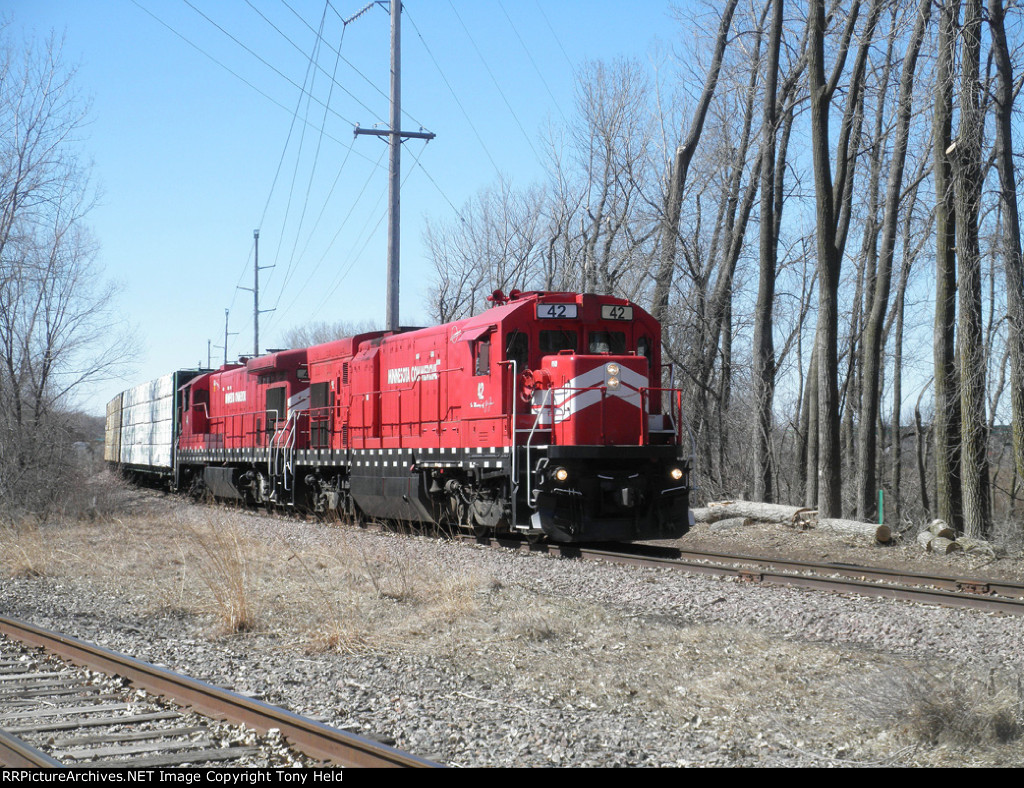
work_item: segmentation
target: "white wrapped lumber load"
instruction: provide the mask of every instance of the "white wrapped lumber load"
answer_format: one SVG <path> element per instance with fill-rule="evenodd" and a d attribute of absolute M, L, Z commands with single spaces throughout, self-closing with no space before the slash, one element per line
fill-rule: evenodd
<path fill-rule="evenodd" d="M 123 465 L 168 470 L 172 469 L 173 455 L 175 387 L 175 376 L 173 373 L 130 389 L 122 394 L 121 407 L 120 461 Z"/>

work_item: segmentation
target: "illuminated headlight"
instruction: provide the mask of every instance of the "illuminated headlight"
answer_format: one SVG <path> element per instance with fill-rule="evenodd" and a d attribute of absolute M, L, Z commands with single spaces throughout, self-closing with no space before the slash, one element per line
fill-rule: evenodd
<path fill-rule="evenodd" d="M 620 385 L 620 381 L 618 377 L 613 377 L 608 379 L 607 384 L 607 388 L 612 389 L 617 389 Z"/>
<path fill-rule="evenodd" d="M 683 471 L 679 468 L 671 468 L 670 475 L 673 480 L 678 481 L 682 479 L 683 475 Z"/>
<path fill-rule="evenodd" d="M 606 373 L 611 377 L 615 377 L 619 376 L 620 372 L 620 368 L 618 364 L 611 363 L 606 366 Z"/>
<path fill-rule="evenodd" d="M 568 477 L 568 471 L 562 467 L 558 467 L 553 471 L 552 476 L 556 481 L 562 483 L 566 481 Z"/>

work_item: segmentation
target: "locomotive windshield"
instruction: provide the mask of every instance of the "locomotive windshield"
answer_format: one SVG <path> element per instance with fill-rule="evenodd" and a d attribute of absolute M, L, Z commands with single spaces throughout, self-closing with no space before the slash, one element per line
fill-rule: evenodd
<path fill-rule="evenodd" d="M 570 350 L 574 352 L 578 350 L 578 333 L 574 330 L 543 330 L 539 332 L 540 347 L 541 355 L 555 355 L 564 350 Z"/>
<path fill-rule="evenodd" d="M 596 331 L 589 334 L 589 353 L 594 354 L 606 353 L 611 354 L 622 355 L 626 353 L 626 337 L 624 332 L 612 331 Z"/>

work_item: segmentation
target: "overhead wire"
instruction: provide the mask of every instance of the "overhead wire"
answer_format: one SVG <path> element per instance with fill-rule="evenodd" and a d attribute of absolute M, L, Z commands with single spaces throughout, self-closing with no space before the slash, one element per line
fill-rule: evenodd
<path fill-rule="evenodd" d="M 449 5 L 469 39 L 480 60 L 521 132 L 528 145 L 538 159 L 540 157 L 530 138 L 520 120 L 493 73 L 483 54 L 465 23 L 455 7 L 452 0 L 449 0 Z"/>
<path fill-rule="evenodd" d="M 353 63 L 342 55 L 340 49 L 335 50 L 329 41 L 324 41 L 324 45 L 337 54 L 343 62 L 359 75 L 369 86 L 385 99 L 389 99 L 389 95 L 368 77 Z M 316 32 L 303 17 L 289 4 L 288 0 L 280 0 L 311 32 Z M 402 114 L 422 128 L 426 126 L 403 108 Z M 334 6 L 328 2 L 330 8 L 346 26 L 352 19 L 346 20 Z M 378 116 L 379 121 L 385 122 Z M 403 10 L 408 8 L 404 5 Z"/>
<path fill-rule="evenodd" d="M 226 30 L 202 11 L 192 4 L 191 0 L 181 0 L 225 35 L 262 63 L 299 90 L 303 89 L 290 78 L 237 38 Z M 340 119 L 350 125 L 355 125 L 353 121 L 349 120 L 332 109 L 331 111 Z M 321 104 L 324 104 L 314 97 L 310 96 L 311 99 L 316 101 Z"/>
<path fill-rule="evenodd" d="M 294 117 L 294 112 L 235 71 L 199 46 L 136 0 L 130 0 L 134 5 L 189 46 L 256 92 L 280 109 Z M 332 141 L 349 150 L 353 149 L 353 144 L 345 142 L 327 133 L 325 136 Z M 356 151 L 356 155 L 371 163 L 373 159 Z M 295 87 L 300 87 L 290 80 L 288 81 Z"/>
<path fill-rule="evenodd" d="M 331 78 L 333 86 L 337 86 L 365 110 L 382 122 L 383 118 L 379 115 L 375 115 L 374 111 L 337 80 L 337 65 L 333 74 L 329 75 L 317 62 L 314 66 L 325 75 Z M 251 8 L 287 42 L 300 53 L 305 54 L 304 50 L 295 42 L 249 0 L 245 0 L 246 4 Z M 340 58 L 341 54 L 340 49 L 335 49 L 311 26 L 303 18 L 303 22 L 309 30 L 318 36 L 319 42 L 330 49 Z"/>
<path fill-rule="evenodd" d="M 327 116 L 325 111 L 322 121 L 321 132 L 310 168 L 309 180 L 307 184 L 307 189 L 302 211 L 295 233 L 295 238 L 289 263 L 275 306 L 279 303 L 281 298 L 291 279 L 295 266 L 297 249 L 305 220 L 308 204 L 319 159 L 323 135 L 323 126 L 326 122 Z M 347 161 L 349 156 L 346 156 L 330 190 L 315 224 L 308 236 L 302 253 L 297 256 L 302 259 L 310 241 L 328 204 Z M 329 105 L 333 96 L 333 80 L 327 98 Z M 340 45 L 335 62 L 335 75 L 340 59 Z M 341 45 L 343 45 L 346 26 L 342 28 Z M 324 17 L 326 20 L 326 7 Z"/>
<path fill-rule="evenodd" d="M 511 17 L 506 9 L 502 0 L 498 0 L 498 4 L 530 62 L 545 88 L 554 105 L 562 117 L 563 121 L 568 122 L 563 111 L 562 112 L 561 104 L 555 97 L 542 71 L 538 66 L 529 48 L 524 41 Z"/>
<path fill-rule="evenodd" d="M 375 176 L 375 172 L 371 171 L 364 182 L 362 187 L 356 195 L 348 211 L 340 222 L 337 229 L 320 258 L 301 285 L 296 290 L 296 294 L 284 309 L 283 313 L 288 313 L 302 296 L 303 292 L 319 271 L 344 228 L 353 214 L 356 207 L 361 201 L 363 195 Z M 276 310 L 284 291 L 278 294 L 278 302 L 274 304 Z M 336 186 L 341 174 L 340 169 L 332 189 Z M 327 206 L 325 202 L 324 210 L 317 221 L 317 226 Z M 386 147 L 380 157 L 381 162 L 386 152 Z M 307 240 L 307 246 L 303 251 L 304 256 L 309 245 Z"/>
<path fill-rule="evenodd" d="M 414 20 L 407 10 L 407 6 L 403 6 L 409 21 L 424 47 L 427 53 L 466 120 L 468 125 L 500 178 L 502 173 L 476 126 L 455 91 Z"/>
<path fill-rule="evenodd" d="M 319 305 L 315 311 L 319 312 L 329 302 L 367 246 L 386 216 L 386 212 L 380 216 L 377 222 L 367 235 L 359 251 L 352 255 L 347 267 L 339 275 L 332 284 Z M 427 146 L 427 140 L 415 158 L 413 166 L 401 182 L 400 186 L 404 187 L 420 159 Z M 383 199 L 384 193 L 383 191 L 374 208 L 374 212 Z"/>
<path fill-rule="evenodd" d="M 304 201 L 296 230 L 290 258 L 281 287 L 282 292 L 287 286 L 295 266 L 297 249 L 305 220 L 307 209 L 319 158 L 323 139 L 323 133 L 327 118 L 326 111 L 322 118 L 320 130 L 310 169 Z M 322 32 L 326 17 L 327 4 L 326 6 L 321 24 L 321 35 L 318 35 L 317 54 L 314 56 L 318 57 L 319 45 L 323 40 Z M 333 77 L 328 89 L 327 106 L 331 103 L 335 81 Z M 340 54 L 340 50 L 335 61 L 334 74 L 336 75 Z M 341 40 L 344 41 L 345 27 L 343 27 Z M 296 173 L 299 168 L 297 162 Z"/>

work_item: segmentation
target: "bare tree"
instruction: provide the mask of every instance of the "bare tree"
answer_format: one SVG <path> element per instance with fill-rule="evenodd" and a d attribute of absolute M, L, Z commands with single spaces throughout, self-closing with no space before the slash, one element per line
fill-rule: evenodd
<path fill-rule="evenodd" d="M 962 476 L 964 530 L 970 537 L 985 537 L 990 529 L 989 471 L 987 455 L 987 434 L 985 414 L 986 363 L 982 311 L 982 279 L 979 237 L 979 217 L 984 176 L 982 170 L 982 138 L 984 126 L 984 112 L 981 100 L 980 65 L 982 14 L 981 0 L 966 0 L 964 18 L 961 28 L 962 69 L 958 103 L 960 120 L 953 158 L 956 217 L 956 245 L 959 279 L 958 283 L 960 314 L 958 329 L 958 351 L 960 366 Z"/>
<path fill-rule="evenodd" d="M 852 3 L 838 44 L 831 78 L 826 81 L 825 66 L 826 13 L 824 0 L 815 0 L 809 16 L 809 77 L 816 204 L 819 289 L 816 341 L 818 420 L 818 457 L 808 456 L 808 476 L 819 475 L 818 508 L 826 518 L 842 516 L 841 483 L 840 418 L 838 382 L 838 299 L 841 263 L 849 227 L 853 187 L 862 118 L 864 70 L 874 31 L 883 3 L 879 0 L 872 0 L 850 75 L 837 145 L 835 178 L 832 173 L 829 127 L 832 100 L 842 75 L 861 6 L 860 1 Z"/>
<path fill-rule="evenodd" d="M 956 21 L 959 15 L 959 0 L 945 0 L 941 10 L 934 95 L 933 125 L 936 246 L 936 285 L 933 353 L 935 374 L 934 397 L 934 417 L 936 508 L 938 517 L 958 530 L 962 527 L 960 449 L 960 407 L 954 342 L 956 317 L 956 218 L 953 203 L 953 183 L 949 149 L 952 141 L 953 91 L 953 62 Z"/>
<path fill-rule="evenodd" d="M 694 113 L 689 130 L 683 142 L 677 147 L 669 176 L 665 212 L 662 223 L 660 248 L 661 256 L 655 278 L 655 285 L 652 300 L 652 315 L 664 324 L 666 319 L 676 262 L 676 251 L 678 243 L 682 202 L 689 166 L 699 142 L 710 103 L 715 93 L 737 0 L 728 0 L 722 14 L 711 64 L 708 70 L 703 90 Z"/>
<path fill-rule="evenodd" d="M 1014 163 L 1012 115 L 1014 94 L 1014 75 L 1006 36 L 1004 19 L 1005 15 L 1002 0 L 988 0 L 989 18 L 992 35 L 992 49 L 996 63 L 997 81 L 995 97 L 996 133 L 996 163 L 999 175 L 1003 234 L 1001 251 L 1003 256 L 1006 284 L 1010 364 L 1013 454 L 1017 478 L 1024 479 L 1024 264 L 1022 253 L 1016 179 Z"/>
<path fill-rule="evenodd" d="M 876 422 L 879 416 L 880 376 L 883 323 L 888 310 L 900 205 L 903 195 L 903 175 L 909 141 L 915 72 L 918 54 L 930 16 L 931 0 L 922 0 L 918 10 L 912 34 L 906 48 L 897 104 L 897 124 L 893 151 L 890 161 L 882 227 L 882 238 L 869 314 L 865 327 L 862 353 L 863 379 L 859 425 L 857 495 L 857 513 L 863 519 L 869 519 L 875 514 L 876 476 Z"/>
<path fill-rule="evenodd" d="M 52 39 L 42 46 L 31 43 L 19 47 L 7 29 L 0 31 L 0 311 L 0 496 L 7 514 L 44 511 L 67 497 L 69 464 L 67 415 L 82 384 L 107 377 L 125 361 L 127 334 L 113 330 L 113 287 L 102 285 L 95 261 L 96 245 L 84 222 L 93 200 L 88 167 L 82 163 L 76 142 L 85 121 L 85 107 L 74 92 L 74 72 L 62 65 L 60 41 Z"/>

